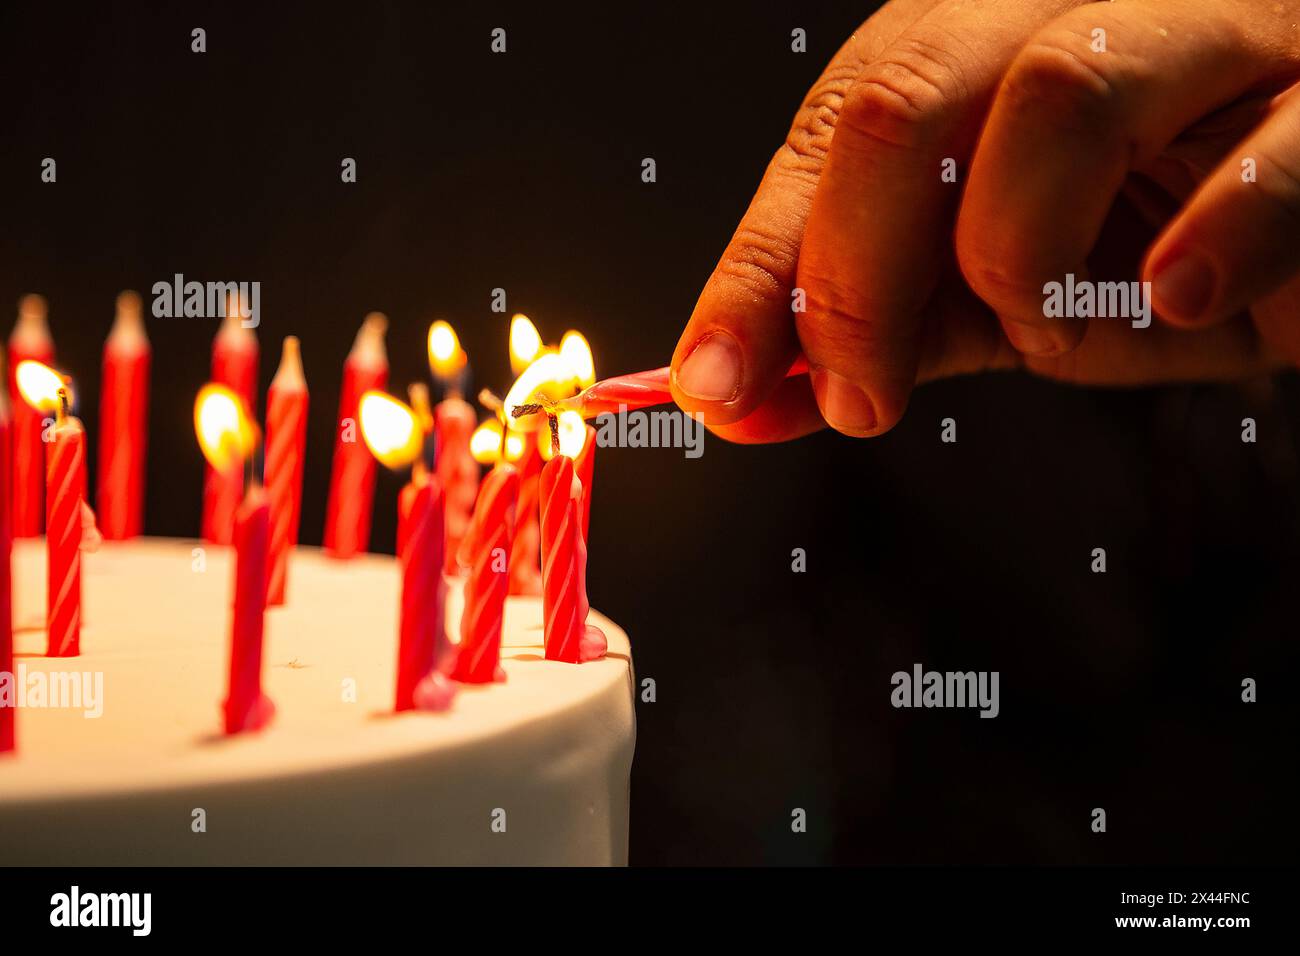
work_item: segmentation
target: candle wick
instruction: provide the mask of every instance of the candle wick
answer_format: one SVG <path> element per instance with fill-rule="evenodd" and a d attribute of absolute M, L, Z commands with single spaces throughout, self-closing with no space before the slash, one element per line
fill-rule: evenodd
<path fill-rule="evenodd" d="M 67 418 L 70 412 L 70 404 L 68 390 L 66 387 L 60 387 L 57 392 L 58 402 L 57 420 L 60 424 Z"/>
<path fill-rule="evenodd" d="M 560 446 L 558 424 L 558 417 L 549 408 L 547 411 L 548 422 L 551 436 L 552 455 L 558 454 L 560 450 Z"/>

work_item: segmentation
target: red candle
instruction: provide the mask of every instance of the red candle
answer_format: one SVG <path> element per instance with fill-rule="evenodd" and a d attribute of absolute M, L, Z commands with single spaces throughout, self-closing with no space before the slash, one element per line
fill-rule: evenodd
<path fill-rule="evenodd" d="M 368 549 L 375 478 L 375 462 L 364 446 L 359 425 L 359 404 L 362 394 L 369 390 L 382 390 L 387 383 L 388 367 L 384 339 L 387 321 L 381 313 L 371 313 L 364 321 L 345 364 L 323 546 L 335 558 L 349 558 Z"/>
<path fill-rule="evenodd" d="M 287 586 L 289 552 L 297 542 L 300 519 L 303 469 L 309 396 L 301 361 L 299 342 L 295 336 L 285 337 L 280 366 L 269 388 L 267 401 L 266 478 L 271 520 L 270 557 L 267 603 L 272 606 L 284 605 Z"/>
<path fill-rule="evenodd" d="M 580 506 L 582 534 L 584 542 L 588 541 L 595 450 L 597 445 L 595 429 L 588 424 L 585 428 L 585 439 L 581 450 L 575 460 L 575 474 L 582 487 L 581 505 Z"/>
<path fill-rule="evenodd" d="M 83 534 L 83 509 L 85 448 L 83 428 L 79 420 L 67 414 L 67 391 L 61 388 L 58 421 L 49 450 L 47 473 L 47 655 L 53 657 L 79 656 L 81 602 L 81 549 Z"/>
<path fill-rule="evenodd" d="M 125 292 L 118 296 L 116 320 L 104 347 L 97 503 L 101 529 L 105 539 L 124 540 L 140 535 L 142 527 L 147 415 L 151 352 L 142 317 L 140 297 L 132 292 Z"/>
<path fill-rule="evenodd" d="M 230 388 L 244 403 L 250 415 L 256 406 L 255 399 L 258 362 L 258 344 L 254 330 L 244 327 L 238 306 L 227 305 L 227 316 L 215 338 L 212 356 L 212 381 Z M 243 491 L 243 469 L 237 462 L 221 471 L 208 467 L 205 485 L 202 530 L 203 539 L 219 544 L 231 544 L 234 519 Z"/>
<path fill-rule="evenodd" d="M 539 478 L 543 463 L 535 442 L 530 440 L 520 465 L 521 479 L 519 503 L 516 514 L 516 530 L 509 562 L 509 593 L 516 595 L 536 595 L 542 593 L 542 579 L 539 561 L 540 545 L 539 516 Z"/>
<path fill-rule="evenodd" d="M 673 402 L 669 385 L 671 368 L 665 367 L 658 369 L 611 378 L 596 382 L 572 398 L 559 403 L 561 408 L 577 410 L 587 419 L 606 413 L 613 413 Z M 800 356 L 787 371 L 787 378 L 808 373 L 807 359 Z"/>
<path fill-rule="evenodd" d="M 438 403 L 434 411 L 436 443 L 436 474 L 444 490 L 446 505 L 446 573 L 455 574 L 460 570 L 457 558 L 461 541 L 468 530 L 479 483 L 479 466 L 470 453 L 470 439 L 477 425 L 477 417 L 472 406 L 458 396 L 453 395 Z"/>
<path fill-rule="evenodd" d="M 13 405 L 12 450 L 13 470 L 11 488 L 13 535 L 17 537 L 33 537 L 41 535 L 43 518 L 43 498 L 45 482 L 45 449 L 42 437 L 45 413 L 23 402 L 17 388 L 15 371 L 19 363 L 25 360 L 33 360 L 48 365 L 54 361 L 54 350 L 47 326 L 45 301 L 40 295 L 27 295 L 20 300 L 18 320 L 9 340 L 9 394 Z"/>
<path fill-rule="evenodd" d="M 396 555 L 405 562 L 407 541 L 411 534 L 411 510 L 415 505 L 415 499 L 421 484 L 428 479 L 428 471 L 417 461 L 411 468 L 411 478 L 398 493 L 398 545 L 396 545 Z"/>
<path fill-rule="evenodd" d="M 442 570 L 444 557 L 443 492 L 435 478 L 421 477 L 413 480 L 414 490 L 408 515 L 405 557 L 403 562 L 395 709 L 400 712 L 420 707 L 417 690 L 423 681 L 434 673 L 437 656 L 444 639 L 444 616 L 445 586 Z"/>
<path fill-rule="evenodd" d="M 519 471 L 512 465 L 501 461 L 489 472 L 480 489 L 471 524 L 463 543 L 463 553 L 468 559 L 469 575 L 465 585 L 464 608 L 461 619 L 461 638 L 451 675 L 453 679 L 468 683 L 485 683 L 505 678 L 498 665 L 503 611 L 509 583 L 508 562 L 515 525 L 515 513 L 520 487 Z"/>
<path fill-rule="evenodd" d="M 16 689 L 13 676 L 12 587 L 11 561 L 12 541 L 12 487 L 12 427 L 8 401 L 0 390 L 0 679 L 7 681 L 7 693 L 0 693 L 0 754 L 13 750 L 15 746 Z"/>
<path fill-rule="evenodd" d="M 267 590 L 270 525 L 270 509 L 268 495 L 254 478 L 234 518 L 232 536 L 236 557 L 231 632 L 228 694 L 223 704 L 224 728 L 227 735 L 259 730 L 269 723 L 274 713 L 274 704 L 262 693 L 261 682 L 265 611 Z"/>
<path fill-rule="evenodd" d="M 581 660 L 581 645 L 589 608 L 585 586 L 586 549 L 581 529 L 581 508 L 582 486 L 575 475 L 573 458 L 557 453 L 543 468 L 540 479 L 544 630 L 545 655 L 547 659 L 576 663 Z"/>

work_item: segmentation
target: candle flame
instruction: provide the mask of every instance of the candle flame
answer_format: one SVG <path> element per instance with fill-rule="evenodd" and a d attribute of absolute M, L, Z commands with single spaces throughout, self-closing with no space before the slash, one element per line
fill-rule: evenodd
<path fill-rule="evenodd" d="M 209 464 L 217 471 L 224 471 L 239 464 L 251 453 L 257 442 L 257 429 L 250 419 L 240 398 L 230 388 L 209 382 L 200 391 L 196 399 L 194 415 L 196 435 L 201 449 Z"/>
<path fill-rule="evenodd" d="M 470 451 L 475 461 L 484 465 L 494 465 L 500 461 L 502 446 L 502 425 L 498 419 L 488 419 L 479 425 L 471 436 Z M 520 461 L 526 449 L 526 443 L 523 435 L 512 430 L 507 432 L 505 438 L 505 461 L 511 463 Z"/>
<path fill-rule="evenodd" d="M 362 395 L 359 405 L 360 426 L 364 440 L 375 458 L 387 467 L 397 469 L 411 464 L 419 457 L 422 448 L 423 434 L 414 411 L 404 403 L 380 391 L 370 390 Z"/>
<path fill-rule="evenodd" d="M 467 357 L 452 326 L 444 320 L 438 320 L 431 324 L 428 335 L 428 345 L 429 363 L 435 377 L 441 380 L 449 379 L 460 371 L 466 364 Z"/>
<path fill-rule="evenodd" d="M 15 367 L 15 379 L 18 390 L 26 403 L 36 410 L 49 413 L 55 413 L 60 407 L 59 389 L 68 389 L 69 405 L 73 404 L 69 380 L 55 370 L 37 361 L 24 360 Z"/>
<path fill-rule="evenodd" d="M 587 387 L 595 382 L 594 361 L 590 347 L 585 337 L 579 332 L 570 329 L 562 338 L 559 352 L 569 364 L 581 387 Z"/>
<path fill-rule="evenodd" d="M 516 314 L 511 321 L 509 340 L 510 361 L 512 374 L 518 377 L 538 356 L 542 349 L 542 340 L 534 324 L 526 315 Z"/>
<path fill-rule="evenodd" d="M 583 448 L 587 437 L 587 426 L 581 415 L 574 410 L 567 410 L 559 413 L 557 417 L 557 426 L 559 441 L 559 453 L 567 457 L 576 458 Z M 538 433 L 538 448 L 543 460 L 550 461 L 554 456 L 552 445 L 549 426 Z"/>
<path fill-rule="evenodd" d="M 534 415 L 515 417 L 512 411 L 519 406 L 536 403 L 543 398 L 552 403 L 571 396 L 578 390 L 578 381 L 570 363 L 556 351 L 545 351 L 528 366 L 511 387 L 504 401 L 504 409 L 510 428 L 517 431 L 534 431 L 545 425 L 544 416 Z"/>

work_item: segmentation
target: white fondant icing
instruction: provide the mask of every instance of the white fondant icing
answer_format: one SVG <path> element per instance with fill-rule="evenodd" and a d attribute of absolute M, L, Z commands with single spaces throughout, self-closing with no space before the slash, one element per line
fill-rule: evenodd
<path fill-rule="evenodd" d="M 0 760 L 0 863 L 135 864 L 617 864 L 626 863 L 629 774 L 634 741 L 633 686 L 629 645 L 623 631 L 594 610 L 590 617 L 609 637 L 607 657 L 577 666 L 543 659 L 540 599 L 511 596 L 505 610 L 502 661 L 509 682 L 460 686 L 448 712 L 392 714 L 400 576 L 393 558 L 369 555 L 345 563 L 302 548 L 291 559 L 288 606 L 268 611 L 263 688 L 276 707 L 275 719 L 262 733 L 221 737 L 219 707 L 227 686 L 231 550 L 198 542 L 146 538 L 83 555 L 84 616 L 81 658 L 43 658 L 44 541 L 17 541 L 14 556 L 16 662 L 33 671 L 103 673 L 102 716 L 93 720 L 77 709 L 22 708 L 17 715 L 18 752 Z M 448 633 L 457 635 L 461 588 L 453 583 L 448 600 Z M 208 832 L 193 832 L 192 813 L 203 808 Z"/>

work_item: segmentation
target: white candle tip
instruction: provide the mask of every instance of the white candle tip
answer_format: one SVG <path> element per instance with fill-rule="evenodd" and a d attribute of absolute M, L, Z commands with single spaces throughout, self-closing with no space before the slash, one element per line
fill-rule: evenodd
<path fill-rule="evenodd" d="M 143 317 L 141 297 L 133 291 L 127 290 L 119 294 L 116 301 L 116 315 L 108 341 L 118 348 L 147 347 L 148 343 Z"/>
<path fill-rule="evenodd" d="M 27 294 L 19 300 L 17 321 L 10 339 L 11 344 L 21 344 L 26 347 L 38 349 L 50 343 L 50 338 L 47 321 L 47 303 L 43 296 L 36 294 Z"/>
<path fill-rule="evenodd" d="M 286 388 L 293 386 L 305 386 L 305 376 L 302 365 L 300 343 L 299 339 L 295 336 L 286 336 L 283 342 L 281 360 L 279 366 L 271 383 L 272 387 Z"/>
<path fill-rule="evenodd" d="M 356 337 L 349 356 L 352 361 L 370 365 L 387 365 L 385 337 L 389 319 L 381 312 L 371 312 L 366 316 Z"/>

